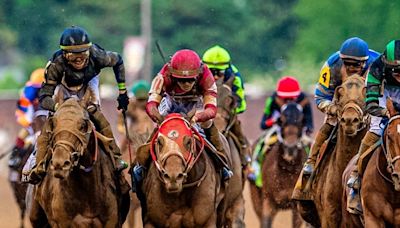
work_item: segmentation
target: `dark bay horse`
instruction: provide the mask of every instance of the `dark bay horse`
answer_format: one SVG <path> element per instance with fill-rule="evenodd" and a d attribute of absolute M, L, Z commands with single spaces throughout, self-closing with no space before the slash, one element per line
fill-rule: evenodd
<path fill-rule="evenodd" d="M 361 198 L 363 207 L 363 211 L 365 223 L 365 227 L 400 227 L 400 165 L 399 161 L 400 157 L 400 112 L 396 110 L 391 99 L 387 99 L 387 108 L 390 114 L 390 118 L 385 128 L 382 138 L 382 144 L 374 152 L 368 163 L 363 176 L 361 187 Z"/>
<path fill-rule="evenodd" d="M 302 223 L 302 219 L 297 211 L 295 202 L 291 200 L 292 191 L 295 185 L 297 178 L 301 171 L 304 162 L 307 156 L 304 145 L 302 141 L 303 119 L 302 106 L 293 102 L 282 106 L 280 119 L 281 125 L 281 129 L 278 133 L 278 142 L 272 145 L 270 149 L 266 152 L 264 159 L 261 166 L 263 183 L 262 188 L 257 187 L 254 183 L 250 183 L 252 201 L 257 215 L 260 220 L 261 227 L 272 227 L 272 223 L 275 216 L 279 210 L 292 209 L 292 227 L 300 227 Z"/>
<path fill-rule="evenodd" d="M 112 161 L 98 143 L 102 142 L 106 146 L 109 139 L 95 132 L 86 109 L 89 100 L 90 92 L 87 91 L 81 102 L 73 98 L 60 103 L 59 107 L 52 117 L 48 119 L 52 136 L 49 152 L 51 156 L 46 175 L 40 185 L 36 186 L 33 192 L 34 197 L 30 217 L 33 227 L 43 227 L 47 223 L 52 227 L 121 227 L 129 208 L 129 198 L 122 198 L 120 191 L 121 184 L 114 173 Z"/>
<path fill-rule="evenodd" d="M 242 146 L 238 137 L 232 130 L 234 123 L 239 120 L 235 112 L 236 104 L 236 100 L 232 93 L 231 87 L 234 79 L 233 77 L 223 84 L 222 78 L 217 81 L 217 88 L 218 92 L 217 103 L 217 114 L 214 122 L 219 131 L 225 136 L 228 141 L 231 152 L 231 154 L 239 154 L 242 167 L 242 176 L 241 180 L 243 183 L 242 187 L 244 188 L 245 180 L 246 180 L 245 167 L 247 164 L 246 157 L 250 157 L 250 153 L 247 151 L 251 149 L 249 147 L 248 150 L 244 150 L 240 147 Z"/>
<path fill-rule="evenodd" d="M 313 197 L 313 201 L 303 200 L 298 201 L 299 210 L 304 220 L 316 227 L 339 227 L 341 223 L 342 197 L 342 174 L 347 164 L 356 153 L 365 134 L 368 129 L 368 121 L 365 120 L 367 116 L 364 111 L 365 105 L 365 83 L 363 78 L 357 75 L 353 75 L 345 79 L 341 86 L 336 88 L 333 101 L 337 108 L 337 113 L 338 127 L 336 143 L 333 150 L 327 149 L 325 154 L 322 153 L 323 159 L 319 158 L 317 162 L 317 174 L 312 184 L 311 193 Z"/>
<path fill-rule="evenodd" d="M 35 139 L 32 138 L 31 144 L 23 148 L 24 151 L 18 153 L 23 154 L 21 161 L 18 167 L 12 168 L 10 167 L 9 177 L 9 181 L 14 194 L 15 198 L 20 210 L 20 215 L 21 223 L 20 227 L 24 227 L 24 222 L 26 210 L 26 199 L 25 201 L 28 185 L 28 184 L 21 181 L 22 171 L 25 164 L 34 149 Z M 42 127 L 46 118 L 36 117 L 33 121 L 31 126 L 34 133 L 37 134 L 41 129 L 41 125 Z"/>
<path fill-rule="evenodd" d="M 146 212 L 143 219 L 144 227 L 223 227 L 240 227 L 235 225 L 238 216 L 234 214 L 236 204 L 232 203 L 229 194 L 236 197 L 235 192 L 230 190 L 231 182 L 234 187 L 236 182 L 241 175 L 239 171 L 234 171 L 234 175 L 227 186 L 221 183 L 220 175 L 216 170 L 212 161 L 207 154 L 205 150 L 205 142 L 202 137 L 181 114 L 173 113 L 168 115 L 160 125 L 157 132 L 153 136 L 150 144 L 146 144 L 139 148 L 138 155 L 142 154 L 139 150 L 150 151 L 152 162 L 142 186 L 142 190 L 145 196 L 146 202 Z M 225 150 L 229 152 L 228 143 L 224 140 Z M 241 203 L 243 199 L 238 198 L 237 201 Z M 243 224 L 243 221 L 239 219 L 239 224 Z M 240 162 L 238 162 L 238 166 L 240 171 Z M 241 188 L 239 187 L 239 191 L 241 194 Z"/>

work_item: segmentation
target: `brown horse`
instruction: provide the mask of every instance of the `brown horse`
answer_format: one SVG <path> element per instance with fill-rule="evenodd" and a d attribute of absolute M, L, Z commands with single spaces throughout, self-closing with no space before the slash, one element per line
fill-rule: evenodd
<path fill-rule="evenodd" d="M 260 221 L 261 227 L 271 227 L 275 216 L 279 210 L 292 209 L 292 227 L 300 227 L 303 222 L 296 208 L 295 202 L 291 200 L 292 191 L 307 155 L 305 150 L 305 146 L 302 141 L 303 119 L 302 107 L 298 104 L 294 103 L 290 103 L 282 106 L 280 119 L 281 125 L 281 129 L 278 133 L 278 142 L 272 145 L 265 155 L 261 168 L 262 172 L 263 185 L 262 188 L 257 187 L 254 183 L 250 183 L 251 193 L 254 208 Z"/>
<path fill-rule="evenodd" d="M 19 152 L 24 155 L 21 157 L 21 161 L 18 167 L 14 168 L 10 168 L 9 179 L 10 184 L 12 188 L 14 195 L 20 210 L 20 215 L 21 223 L 20 227 L 24 227 L 24 223 L 26 208 L 26 201 L 25 201 L 28 185 L 28 184 L 21 181 L 22 171 L 25 164 L 34 149 L 34 142 L 27 147 L 23 149 L 23 153 Z M 45 119 L 40 117 L 38 117 L 33 119 L 32 125 L 32 129 L 35 134 L 41 130 L 41 126 L 43 126 Z"/>
<path fill-rule="evenodd" d="M 32 207 L 30 217 L 33 227 L 43 227 L 47 223 L 52 227 L 121 227 L 129 208 L 129 199 L 124 194 L 123 203 L 120 191 L 120 183 L 114 172 L 112 161 L 99 145 L 100 139 L 106 147 L 108 139 L 95 132 L 86 109 L 90 94 L 88 90 L 83 99 L 79 102 L 72 97 L 61 104 L 53 116 L 48 119 L 52 137 L 50 145 L 50 159 L 47 174 L 41 183 L 34 189 Z"/>
<path fill-rule="evenodd" d="M 298 201 L 299 210 L 304 220 L 317 227 L 338 227 L 341 223 L 342 175 L 343 171 L 350 160 L 357 152 L 362 139 L 366 132 L 368 123 L 366 123 L 364 110 L 365 104 L 365 94 L 364 79 L 356 74 L 347 78 L 342 85 L 336 88 L 333 100 L 337 107 L 337 113 L 338 127 L 336 143 L 333 150 L 328 148 L 321 156 L 318 162 L 321 162 L 316 170 L 317 174 L 312 184 L 312 188 L 311 193 L 313 197 L 313 201 Z"/>
<path fill-rule="evenodd" d="M 220 175 L 216 170 L 213 163 L 205 151 L 205 142 L 198 132 L 191 127 L 188 121 L 179 114 L 175 113 L 168 115 L 152 138 L 151 143 L 143 146 L 138 150 L 149 150 L 153 161 L 143 182 L 141 190 L 145 193 L 146 212 L 144 215 L 144 227 L 209 227 L 224 226 L 216 224 L 227 224 L 228 227 L 233 227 L 237 219 L 237 215 L 233 214 L 235 206 L 228 194 L 234 197 L 238 194 L 229 189 L 238 189 L 241 194 L 241 186 L 233 188 L 240 179 L 240 172 L 234 170 L 234 175 L 229 182 L 228 187 L 224 186 L 221 182 Z M 229 149 L 225 140 L 225 150 L 229 152 Z M 235 168 L 240 166 L 240 162 L 236 162 Z M 244 199 L 234 199 L 242 203 Z M 243 223 L 242 218 L 239 218 L 239 222 Z"/>
<path fill-rule="evenodd" d="M 375 151 L 368 163 L 363 176 L 361 188 L 361 196 L 365 223 L 365 227 L 400 227 L 400 164 L 398 161 L 400 158 L 400 114 L 398 110 L 396 110 L 391 99 L 387 99 L 387 108 L 390 114 L 390 118 L 385 128 L 382 138 L 382 144 Z"/>
<path fill-rule="evenodd" d="M 145 105 L 147 100 L 139 100 L 131 98 L 129 102 L 128 110 L 126 112 L 127 123 L 131 142 L 129 142 L 125 134 L 124 118 L 121 112 L 118 121 L 118 129 L 121 134 L 123 134 L 121 144 L 121 151 L 122 151 L 124 160 L 128 161 L 131 160 L 135 160 L 137 148 L 144 142 L 147 140 L 154 128 L 154 123 L 147 114 L 145 110 Z M 141 227 L 143 224 L 135 224 L 135 214 L 140 208 L 140 203 L 135 193 L 130 193 L 131 199 L 130 211 L 127 217 L 127 223 L 129 227 Z M 128 176 L 128 169 L 125 173 L 127 178 Z M 127 182 L 131 182 L 130 177 Z"/>
<path fill-rule="evenodd" d="M 217 102 L 217 114 L 214 122 L 219 131 L 225 136 L 228 141 L 230 149 L 232 154 L 239 154 L 241 160 L 242 168 L 242 187 L 244 188 L 246 172 L 245 167 L 247 164 L 246 159 L 246 155 L 250 156 L 248 151 L 241 151 L 241 145 L 240 141 L 237 136 L 233 133 L 232 128 L 236 121 L 239 121 L 235 112 L 236 104 L 236 100 L 232 93 L 231 85 L 232 87 L 233 77 L 223 84 L 222 78 L 217 81 L 217 87 L 218 93 Z"/>

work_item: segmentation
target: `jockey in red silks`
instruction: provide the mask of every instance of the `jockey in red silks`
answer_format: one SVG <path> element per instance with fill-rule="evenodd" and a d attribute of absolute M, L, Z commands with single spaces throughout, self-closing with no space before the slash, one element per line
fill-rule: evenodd
<path fill-rule="evenodd" d="M 146 111 L 152 120 L 160 124 L 166 115 L 172 113 L 188 113 L 193 109 L 197 110 L 191 120 L 193 124 L 198 123 L 204 131 L 206 137 L 218 152 L 213 155 L 219 156 L 216 162 L 217 169 L 221 170 L 223 179 L 226 180 L 232 176 L 232 172 L 226 164 L 226 162 L 220 162 L 222 157 L 222 161 L 227 161 L 225 152 L 220 137 L 219 132 L 213 122 L 217 112 L 217 89 L 213 75 L 207 66 L 203 64 L 197 53 L 188 49 L 184 49 L 178 51 L 174 54 L 169 62 L 165 64 L 161 70 L 153 80 L 149 93 L 149 98 L 146 107 Z M 137 164 L 134 168 L 134 175 L 142 180 L 142 173 L 144 164 Z"/>

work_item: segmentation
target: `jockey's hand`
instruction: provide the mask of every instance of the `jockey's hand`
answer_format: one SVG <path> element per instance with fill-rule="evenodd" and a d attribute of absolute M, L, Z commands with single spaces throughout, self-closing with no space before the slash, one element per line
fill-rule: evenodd
<path fill-rule="evenodd" d="M 265 125 L 268 127 L 272 127 L 276 122 L 277 121 L 273 118 L 270 118 L 265 121 Z"/>
<path fill-rule="evenodd" d="M 190 121 L 192 125 L 195 125 L 197 123 L 198 119 L 198 116 L 197 118 L 195 114 L 191 119 L 191 121 Z"/>
<path fill-rule="evenodd" d="M 311 137 L 310 136 L 312 135 L 313 131 L 313 129 L 307 128 L 305 132 L 307 136 Z"/>
<path fill-rule="evenodd" d="M 390 114 L 388 110 L 387 109 L 383 109 L 382 112 L 382 116 L 385 117 L 385 116 L 389 118 L 390 120 Z"/>
<path fill-rule="evenodd" d="M 126 111 L 128 107 L 129 102 L 129 98 L 127 94 L 127 92 L 125 89 L 124 91 L 120 91 L 120 93 L 117 99 L 118 103 L 118 105 L 117 109 L 119 110 L 123 109 L 122 110 Z"/>
<path fill-rule="evenodd" d="M 333 104 L 331 104 L 327 106 L 326 109 L 326 114 L 333 116 L 336 116 L 337 115 L 337 111 L 338 111 L 337 105 Z"/>

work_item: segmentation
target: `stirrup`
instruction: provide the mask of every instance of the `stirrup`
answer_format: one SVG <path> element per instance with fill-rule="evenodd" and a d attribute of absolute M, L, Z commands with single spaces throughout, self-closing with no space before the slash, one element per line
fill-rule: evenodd
<path fill-rule="evenodd" d="M 119 158 L 115 160 L 116 165 L 115 165 L 116 167 L 115 168 L 117 172 L 120 172 L 125 169 L 128 168 L 128 163 L 123 160 Z"/>
<path fill-rule="evenodd" d="M 314 169 L 313 164 L 306 162 L 303 167 L 303 175 L 307 176 L 311 175 L 314 171 Z"/>
<path fill-rule="evenodd" d="M 233 172 L 229 169 L 225 167 L 223 167 L 222 172 L 222 177 L 224 181 L 227 181 L 233 176 Z"/>

